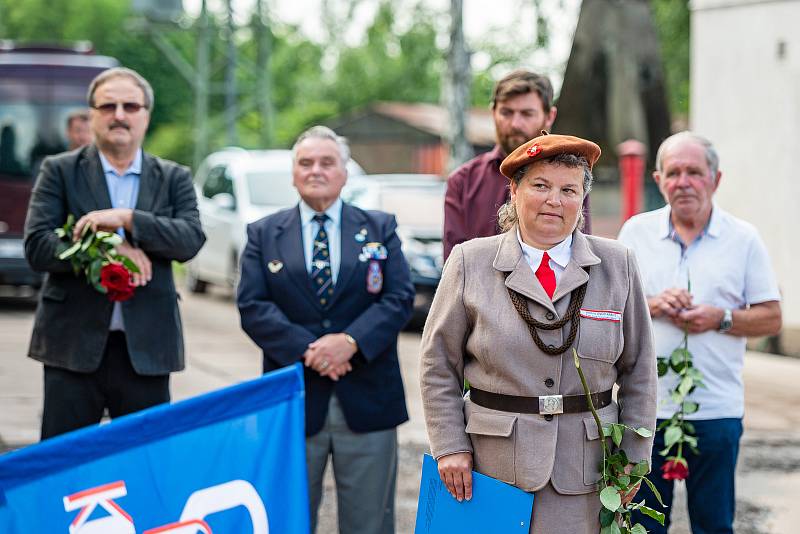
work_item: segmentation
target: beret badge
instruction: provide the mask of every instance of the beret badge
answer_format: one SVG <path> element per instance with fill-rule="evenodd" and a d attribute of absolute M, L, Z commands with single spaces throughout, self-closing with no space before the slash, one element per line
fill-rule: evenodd
<path fill-rule="evenodd" d="M 536 156 L 540 153 L 542 152 L 542 150 L 541 146 L 537 144 L 534 144 L 529 147 L 528 147 L 526 151 L 528 156 L 532 158 Z"/>

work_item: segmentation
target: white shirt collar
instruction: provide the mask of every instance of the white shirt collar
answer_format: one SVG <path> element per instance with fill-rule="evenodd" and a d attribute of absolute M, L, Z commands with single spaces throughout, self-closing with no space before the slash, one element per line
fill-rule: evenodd
<path fill-rule="evenodd" d="M 571 258 L 572 234 L 569 234 L 564 240 L 546 251 L 549 255 L 550 259 L 563 269 L 565 269 Z M 537 266 L 541 263 L 542 258 L 545 251 L 528 245 L 523 241 L 518 226 L 516 230 L 518 240 L 524 254 L 530 265 Z"/>
<path fill-rule="evenodd" d="M 337 200 L 324 212 L 329 218 L 333 225 L 338 225 L 341 217 L 342 206 L 342 202 L 341 198 L 337 198 Z M 301 224 L 304 226 L 312 221 L 314 216 L 318 213 L 301 199 L 299 206 L 301 220 Z"/>

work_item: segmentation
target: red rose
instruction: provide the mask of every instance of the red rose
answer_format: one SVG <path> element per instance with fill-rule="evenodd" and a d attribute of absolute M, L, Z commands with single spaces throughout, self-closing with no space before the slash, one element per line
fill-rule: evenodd
<path fill-rule="evenodd" d="M 100 275 L 101 275 L 100 284 L 106 289 L 109 300 L 116 302 L 120 302 L 130 299 L 133 295 L 135 286 L 131 282 L 131 273 L 123 265 L 115 263 L 109 263 L 101 268 Z"/>
<path fill-rule="evenodd" d="M 685 480 L 689 475 L 689 471 L 688 464 L 685 459 L 681 458 L 671 457 L 661 466 L 662 474 L 662 478 L 666 480 Z"/>

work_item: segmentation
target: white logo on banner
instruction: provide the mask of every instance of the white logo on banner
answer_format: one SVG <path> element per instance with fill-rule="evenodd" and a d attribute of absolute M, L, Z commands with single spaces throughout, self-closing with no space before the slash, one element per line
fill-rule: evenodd
<path fill-rule="evenodd" d="M 196 491 L 191 494 L 187 500 L 179 521 L 146 531 L 141 534 L 212 534 L 211 529 L 204 519 L 209 515 L 242 506 L 248 511 L 253 527 L 252 534 L 269 534 L 269 525 L 267 513 L 263 502 L 255 489 L 249 482 L 242 480 L 235 480 Z M 69 526 L 69 534 L 136 534 L 133 518 L 112 500 L 128 495 L 124 480 L 85 490 L 63 498 L 66 512 L 82 509 Z M 98 505 L 110 515 L 95 519 L 88 520 Z"/>

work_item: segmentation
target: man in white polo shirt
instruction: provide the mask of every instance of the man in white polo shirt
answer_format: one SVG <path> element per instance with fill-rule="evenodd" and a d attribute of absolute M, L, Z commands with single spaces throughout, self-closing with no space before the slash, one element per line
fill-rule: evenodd
<path fill-rule="evenodd" d="M 775 335 L 781 328 L 780 295 L 765 246 L 753 226 L 723 211 L 712 199 L 721 179 L 716 151 L 707 139 L 688 131 L 668 137 L 658 149 L 654 178 L 668 205 L 663 208 L 633 217 L 622 228 L 618 239 L 635 251 L 640 267 L 653 323 L 656 353 L 660 357 L 668 356 L 683 343 L 684 327 L 689 331 L 688 347 L 695 367 L 702 372 L 705 385 L 692 391 L 687 398 L 699 404 L 699 410 L 686 416 L 694 426 L 698 440 L 699 455 L 684 447 L 683 454 L 688 463 L 687 493 L 692 534 L 732 533 L 735 507 L 734 478 L 744 411 L 742 370 L 747 336 Z M 658 488 L 667 506 L 665 526 L 642 516 L 641 523 L 652 533 L 667 533 L 672 500 L 673 481 L 662 478 L 664 435 L 663 429 L 656 437 L 650 478 Z M 671 418 L 678 408 L 671 400 L 670 393 L 677 385 L 675 373 L 667 373 L 659 382 L 658 422 Z M 644 486 L 639 494 L 652 506 L 657 501 Z"/>

